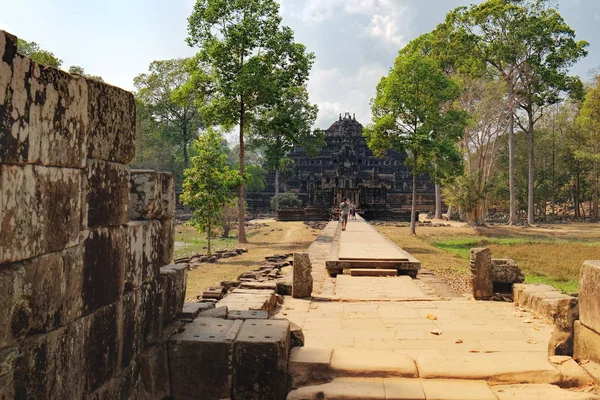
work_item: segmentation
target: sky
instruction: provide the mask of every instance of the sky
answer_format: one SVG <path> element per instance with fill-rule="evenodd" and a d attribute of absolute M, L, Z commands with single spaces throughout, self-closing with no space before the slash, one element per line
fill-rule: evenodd
<path fill-rule="evenodd" d="M 326 128 L 338 118 L 339 113 L 356 113 L 356 119 L 365 125 L 371 121 L 369 102 L 381 77 L 386 75 L 400 48 L 416 37 L 435 28 L 444 18 L 447 12 L 460 5 L 469 5 L 472 0 L 280 0 L 283 23 L 294 29 L 296 41 L 303 43 L 316 57 L 308 85 L 311 101 L 319 105 L 317 127 Z M 100 75 L 106 82 L 133 91 L 133 78 L 146 70 L 153 60 L 187 57 L 195 54 L 196 49 L 186 46 L 187 20 L 195 0 L 106 0 L 102 1 L 68 0 L 0 0 L 0 28 L 27 40 L 36 42 L 63 60 L 62 68 L 67 69 L 71 65 L 82 66 L 87 74 Z M 564 19 L 576 32 L 577 38 L 590 42 L 588 56 L 573 67 L 571 73 L 590 80 L 590 70 L 600 67 L 600 0 L 555 0 Z"/>

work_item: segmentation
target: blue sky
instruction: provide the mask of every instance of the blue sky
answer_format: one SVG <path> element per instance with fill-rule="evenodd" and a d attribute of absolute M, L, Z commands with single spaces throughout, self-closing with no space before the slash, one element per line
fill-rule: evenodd
<path fill-rule="evenodd" d="M 317 56 L 309 84 L 310 99 L 319 105 L 320 109 L 317 125 L 326 129 L 340 112 L 356 113 L 357 119 L 365 124 L 370 120 L 369 100 L 374 94 L 375 86 L 381 77 L 386 74 L 400 48 L 413 38 L 432 29 L 442 20 L 448 11 L 460 5 L 468 5 L 472 1 L 450 0 L 280 0 L 284 22 L 296 31 L 296 40 L 305 44 Z M 27 40 L 35 41 L 61 58 L 65 69 L 72 65 L 81 65 L 88 73 L 101 76 L 108 82 L 129 90 L 133 89 L 133 78 L 146 70 L 152 60 L 192 56 L 195 51 L 186 45 L 187 18 L 194 4 L 194 0 L 106 0 L 102 1 L 70 0 L 0 0 L 0 28 Z M 600 0 L 557 0 L 558 7 L 565 20 L 575 29 L 578 38 L 590 41 L 589 55 L 573 68 L 572 72 L 588 80 L 590 70 L 600 65 Z"/>

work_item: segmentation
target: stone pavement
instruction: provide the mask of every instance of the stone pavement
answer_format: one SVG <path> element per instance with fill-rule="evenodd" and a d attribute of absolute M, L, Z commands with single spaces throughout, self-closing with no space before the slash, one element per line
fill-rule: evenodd
<path fill-rule="evenodd" d="M 435 278 L 413 280 L 407 276 L 389 277 L 355 277 L 343 274 L 330 279 L 322 271 L 325 246 L 318 248 L 318 254 L 311 245 L 310 253 L 315 281 L 321 280 L 320 287 L 332 292 L 326 297 L 320 292 L 311 299 L 295 299 L 287 297 L 277 316 L 288 319 L 301 327 L 305 337 L 305 347 L 293 349 L 290 359 L 291 386 L 299 389 L 290 392 L 288 399 L 450 399 L 600 399 L 593 394 L 569 391 L 560 388 L 593 387 L 593 379 L 570 357 L 547 358 L 547 349 L 553 326 L 534 315 L 515 307 L 513 303 L 476 301 L 461 297 L 444 297 L 437 295 L 440 285 L 431 285 Z M 332 234 L 334 221 L 324 233 Z"/>
<path fill-rule="evenodd" d="M 341 237 L 339 251 L 339 260 L 386 260 L 390 261 L 399 260 L 408 260 L 409 255 L 379 233 L 367 222 L 361 217 L 357 215 L 357 220 L 348 220 L 346 230 L 341 233 Z"/>

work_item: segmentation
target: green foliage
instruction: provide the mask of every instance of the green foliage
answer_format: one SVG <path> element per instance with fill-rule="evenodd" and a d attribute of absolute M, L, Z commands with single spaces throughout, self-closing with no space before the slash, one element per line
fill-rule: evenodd
<path fill-rule="evenodd" d="M 56 57 L 52 52 L 42 49 L 38 43 L 34 42 L 29 42 L 22 39 L 18 39 L 17 48 L 18 46 L 18 52 L 23 55 L 29 57 L 36 62 L 40 64 L 54 67 L 59 68 L 62 64 L 62 60 Z"/>
<path fill-rule="evenodd" d="M 246 166 L 245 173 L 245 178 L 244 180 L 247 190 L 252 193 L 258 193 L 262 192 L 265 188 L 266 184 L 265 179 L 267 172 L 260 166 L 251 164 Z"/>
<path fill-rule="evenodd" d="M 86 74 L 84 68 L 80 66 L 75 65 L 71 65 L 73 66 L 70 66 L 68 72 L 72 74 L 77 74 L 83 76 L 103 82 L 104 82 L 103 78 L 99 76 Z"/>
<path fill-rule="evenodd" d="M 189 59 L 154 60 L 150 65 L 148 73 L 141 74 L 134 78 L 134 84 L 136 88 L 136 99 L 147 107 L 148 113 L 157 129 L 165 140 L 182 155 L 184 168 L 189 166 L 189 145 L 198 136 L 199 130 L 205 127 L 195 103 L 203 99 L 201 90 L 188 90 L 186 86 L 191 79 L 188 69 Z"/>
<path fill-rule="evenodd" d="M 193 208 L 194 212 L 192 222 L 197 229 L 207 233 L 208 241 L 208 251 L 210 254 L 210 238 L 214 235 L 215 227 L 221 225 L 222 209 L 235 197 L 233 189 L 238 183 L 238 175 L 227 166 L 227 154 L 222 151 L 222 137 L 212 129 L 207 129 L 194 144 L 199 154 L 191 159 L 191 167 L 185 171 L 185 179 L 181 198 L 184 203 Z"/>
<path fill-rule="evenodd" d="M 277 202 L 278 202 L 279 207 L 284 208 L 299 208 L 303 205 L 301 201 L 295 193 L 288 192 L 284 192 L 279 194 L 278 198 L 275 196 L 272 197 L 271 202 L 271 206 L 275 211 Z"/>
<path fill-rule="evenodd" d="M 411 167 L 413 176 L 435 171 L 435 160 L 449 164 L 460 162 L 456 144 L 463 133 L 467 116 L 465 112 L 451 108 L 451 104 L 460 94 L 461 87 L 454 81 L 448 78 L 433 59 L 418 52 L 407 54 L 401 52 L 387 77 L 382 78 L 377 87 L 376 96 L 372 104 L 372 111 L 374 124 L 365 128 L 364 132 L 369 148 L 377 155 L 383 155 L 390 149 L 408 152 L 407 162 Z M 414 211 L 415 203 L 413 202 L 412 230 L 414 234 Z M 413 196 L 415 195 L 416 187 L 413 187 Z"/>

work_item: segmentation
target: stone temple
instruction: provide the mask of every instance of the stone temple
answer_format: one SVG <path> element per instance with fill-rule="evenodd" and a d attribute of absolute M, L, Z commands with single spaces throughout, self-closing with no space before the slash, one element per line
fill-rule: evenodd
<path fill-rule="evenodd" d="M 280 192 L 286 191 L 296 193 L 306 208 L 303 213 L 299 211 L 280 214 L 281 219 L 328 219 L 330 209 L 340 204 L 343 198 L 348 198 L 356 204 L 362 215 L 368 219 L 409 219 L 412 199 L 412 178 L 410 166 L 405 165 L 406 154 L 390 150 L 384 158 L 375 157 L 362 135 L 363 127 L 350 113 L 345 113 L 325 131 L 326 145 L 317 157 L 311 159 L 301 147 L 293 148 L 288 157 L 295 162 L 294 175 L 281 185 Z M 417 199 L 418 211 L 428 211 L 434 208 L 435 202 L 434 186 L 427 175 L 417 177 Z M 248 203 L 250 207 L 268 209 L 270 199 L 274 194 L 275 173 L 270 173 L 267 178 L 267 186 L 262 194 L 248 194 Z"/>

